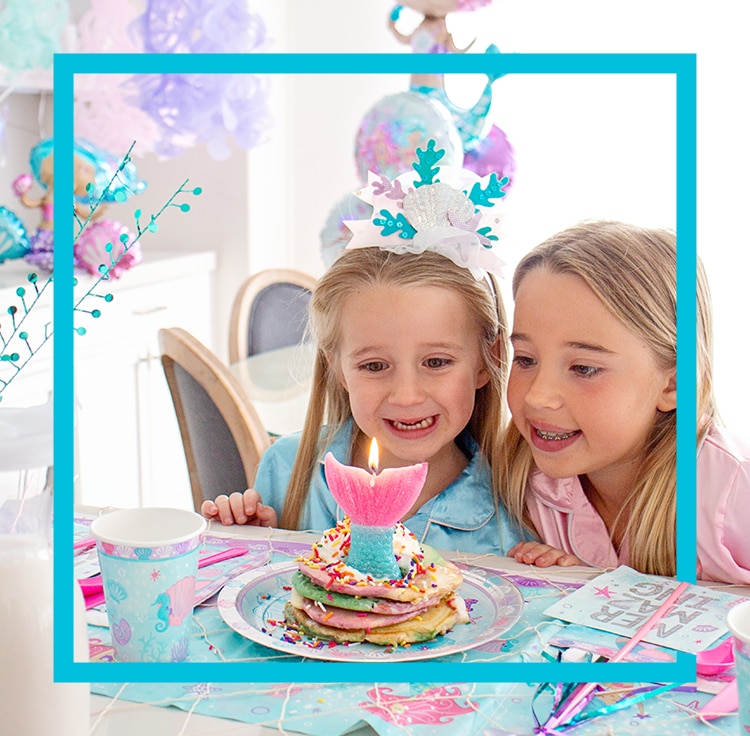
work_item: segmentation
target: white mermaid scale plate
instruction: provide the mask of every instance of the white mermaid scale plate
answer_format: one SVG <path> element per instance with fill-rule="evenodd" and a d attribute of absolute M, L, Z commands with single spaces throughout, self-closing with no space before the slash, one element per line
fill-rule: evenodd
<path fill-rule="evenodd" d="M 451 631 L 430 641 L 405 647 L 386 647 L 368 643 L 345 645 L 309 638 L 289 631 L 284 624 L 284 607 L 291 594 L 291 577 L 297 569 L 297 562 L 285 561 L 246 572 L 231 581 L 219 592 L 218 605 L 221 616 L 232 629 L 251 641 L 288 654 L 323 660 L 353 662 L 380 661 L 413 661 L 441 657 L 475 648 L 498 638 L 518 621 L 523 609 L 523 598 L 517 587 L 494 571 L 460 564 L 463 582 L 458 592 L 465 600 L 470 617 L 470 624 L 457 624 Z"/>

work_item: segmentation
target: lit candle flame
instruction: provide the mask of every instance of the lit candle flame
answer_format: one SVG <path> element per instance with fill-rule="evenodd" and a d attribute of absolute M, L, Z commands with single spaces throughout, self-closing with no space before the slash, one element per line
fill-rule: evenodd
<path fill-rule="evenodd" d="M 368 463 L 371 473 L 377 474 L 379 465 L 379 460 L 378 445 L 376 440 L 373 436 L 371 443 L 369 455 L 369 459 Z"/>

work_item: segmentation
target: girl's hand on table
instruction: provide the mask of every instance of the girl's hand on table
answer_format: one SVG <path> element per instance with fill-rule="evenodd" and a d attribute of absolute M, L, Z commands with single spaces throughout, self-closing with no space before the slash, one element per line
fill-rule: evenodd
<path fill-rule="evenodd" d="M 229 496 L 222 494 L 212 501 L 208 500 L 203 502 L 201 509 L 202 515 L 209 520 L 218 521 L 223 525 L 242 524 L 267 527 L 275 527 L 278 523 L 276 512 L 272 507 L 262 504 L 260 496 L 254 489 L 247 489 L 244 493 L 234 492 Z"/>
<path fill-rule="evenodd" d="M 519 543 L 509 550 L 508 556 L 513 558 L 518 562 L 535 565 L 539 567 L 548 567 L 553 565 L 564 566 L 572 566 L 582 564 L 580 560 L 574 555 L 548 545 L 532 541 Z"/>

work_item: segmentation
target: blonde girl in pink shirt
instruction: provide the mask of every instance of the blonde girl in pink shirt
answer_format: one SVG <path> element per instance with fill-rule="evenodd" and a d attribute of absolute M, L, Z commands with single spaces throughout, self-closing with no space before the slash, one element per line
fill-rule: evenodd
<path fill-rule="evenodd" d="M 740 435 L 723 426 L 719 419 L 713 392 L 713 378 L 712 359 L 713 347 L 711 298 L 704 268 L 699 259 L 697 271 L 697 404 L 698 423 L 697 490 L 697 574 L 699 579 L 746 585 L 750 584 L 750 474 L 750 437 Z"/>
<path fill-rule="evenodd" d="M 676 327 L 676 245 L 674 233 L 611 222 L 590 222 L 565 230 L 531 251 L 518 265 L 512 282 L 515 305 L 512 337 L 514 353 L 507 396 L 513 420 L 504 437 L 505 462 L 502 498 L 510 512 L 544 541 L 520 543 L 508 553 L 517 560 L 539 566 L 579 564 L 610 568 L 624 563 L 649 574 L 675 575 Z M 698 548 L 700 577 L 731 582 L 750 582 L 750 547 L 740 532 L 750 526 L 750 462 L 747 447 L 716 426 L 711 379 L 710 300 L 701 267 L 698 294 L 699 431 L 698 482 Z"/>
<path fill-rule="evenodd" d="M 508 510 L 536 531 L 544 543 L 518 545 L 508 553 L 518 560 L 539 565 L 583 563 L 608 568 L 624 563 L 647 573 L 675 575 L 676 325 L 676 251 L 674 234 L 611 222 L 583 223 L 554 236 L 525 255 L 513 276 L 514 320 L 511 338 L 514 354 L 508 385 L 508 402 L 514 419 L 504 438 L 506 478 L 501 488 Z"/>

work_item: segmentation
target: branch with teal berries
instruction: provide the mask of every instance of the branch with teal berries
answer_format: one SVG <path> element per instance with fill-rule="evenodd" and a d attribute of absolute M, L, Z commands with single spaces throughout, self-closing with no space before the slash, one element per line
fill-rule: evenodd
<path fill-rule="evenodd" d="M 0 318 L 0 402 L 4 392 L 30 361 L 52 337 L 53 327 L 51 320 L 40 326 L 29 326 L 27 320 L 42 303 L 51 304 L 53 273 L 41 279 L 37 273 L 33 272 L 27 275 L 27 284 L 16 289 L 17 302 L 7 307 L 4 312 L 9 318 Z M 156 213 L 149 216 L 145 222 L 140 208 L 134 211 L 137 234 L 131 238 L 123 234 L 120 238 L 122 246 L 115 251 L 113 242 L 105 244 L 105 251 L 109 256 L 109 261 L 98 266 L 98 275 L 93 283 L 73 305 L 75 316 L 86 315 L 85 319 L 98 319 L 103 315 L 102 306 L 114 302 L 114 295 L 107 290 L 106 285 L 118 264 L 146 233 L 156 233 L 158 229 L 157 220 L 172 206 L 183 212 L 191 211 L 190 203 L 175 201 L 183 195 L 201 195 L 201 187 L 188 188 L 186 179 Z M 91 185 L 87 186 L 90 198 L 90 212 L 84 221 L 76 216 L 78 230 L 74 237 L 74 245 L 92 221 L 96 210 L 102 207 L 109 189 L 117 179 L 119 173 L 129 162 L 134 143 L 123 159 L 115 175 L 96 202 L 91 194 Z M 73 328 L 76 334 L 85 336 L 87 329 L 80 323 Z M 74 286 L 78 286 L 78 279 L 74 277 Z"/>

